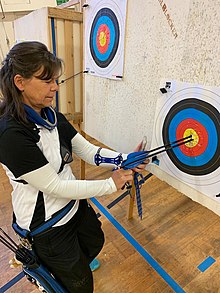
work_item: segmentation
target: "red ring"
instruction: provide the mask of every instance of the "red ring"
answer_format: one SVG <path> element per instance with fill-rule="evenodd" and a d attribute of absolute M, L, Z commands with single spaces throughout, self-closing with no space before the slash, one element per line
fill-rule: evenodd
<path fill-rule="evenodd" d="M 105 24 L 101 24 L 103 25 L 100 25 L 97 33 L 96 40 L 97 47 L 100 53 L 103 54 L 107 51 L 109 46 L 110 40 L 110 31 L 107 25 Z M 100 34 L 103 32 L 105 34 L 106 38 L 106 42 L 104 46 L 103 47 L 100 43 L 99 37 L 100 39 Z"/>
<path fill-rule="evenodd" d="M 183 154 L 187 156 L 194 157 L 201 155 L 206 149 L 208 145 L 208 134 L 206 128 L 199 122 L 198 121 L 191 118 L 190 118 L 183 120 L 178 126 L 176 130 L 176 138 L 177 140 L 183 138 L 184 136 L 185 131 L 190 128 L 194 130 L 197 134 L 199 138 L 198 144 L 194 146 L 195 147 L 190 148 L 184 144 L 180 146 L 180 148 Z"/>

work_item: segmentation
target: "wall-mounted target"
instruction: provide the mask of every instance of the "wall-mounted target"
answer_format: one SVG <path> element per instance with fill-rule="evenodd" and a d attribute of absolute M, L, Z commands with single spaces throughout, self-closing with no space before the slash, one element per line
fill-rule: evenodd
<path fill-rule="evenodd" d="M 89 73 L 100 76 L 115 79 L 121 79 L 123 75 L 124 46 L 125 21 L 127 0 L 122 0 L 118 1 L 114 0 L 91 0 L 85 15 L 86 22 L 85 37 L 86 42 L 85 49 L 85 68 Z"/>
<path fill-rule="evenodd" d="M 115 14 L 111 9 L 107 8 L 101 8 L 97 13 L 93 21 L 91 28 L 90 36 L 90 40 L 89 44 L 91 53 L 94 61 L 99 67 L 104 68 L 110 64 L 114 58 L 118 49 L 119 43 L 120 33 L 118 20 Z"/>
<path fill-rule="evenodd" d="M 210 104 L 199 99 L 192 98 L 188 98 L 179 102 L 172 106 L 165 118 L 162 132 L 164 144 L 167 144 L 173 141 L 192 135 L 193 141 L 168 151 L 168 156 L 178 169 L 188 174 L 195 175 L 204 175 L 214 172 L 220 165 L 220 145 L 219 141 L 220 137 L 220 115 L 218 110 Z"/>
<path fill-rule="evenodd" d="M 159 166 L 162 170 L 181 181 L 191 186 L 201 192 L 214 198 L 219 193 L 220 187 L 220 94 L 220 89 L 200 86 L 194 86 L 188 83 L 183 83 L 175 81 L 171 81 L 171 88 L 158 99 L 155 117 L 153 135 L 151 149 L 161 145 L 166 145 L 183 138 L 192 136 L 193 141 L 174 148 L 158 156 L 159 162 Z"/>

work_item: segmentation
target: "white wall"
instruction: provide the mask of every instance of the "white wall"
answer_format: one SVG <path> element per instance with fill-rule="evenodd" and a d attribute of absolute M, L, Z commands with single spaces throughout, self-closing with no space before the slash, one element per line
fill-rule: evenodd
<path fill-rule="evenodd" d="M 47 6 L 51 6 L 53 7 L 57 5 L 56 2 L 56 0 L 2 0 L 2 4 L 4 12 L 26 11 L 30 11 L 34 10 Z"/>
<path fill-rule="evenodd" d="M 90 76 L 86 75 L 86 119 L 85 130 L 89 133 L 113 148 L 128 152 L 132 150 L 137 143 L 142 139 L 143 135 L 147 135 L 148 139 L 151 140 L 156 101 L 158 93 L 160 80 L 162 77 L 175 79 L 184 77 L 184 72 L 180 69 L 182 66 L 182 57 L 184 54 L 190 0 L 182 1 L 165 1 L 178 33 L 178 37 L 174 38 L 169 25 L 161 7 L 159 1 L 140 0 L 136 1 L 128 0 L 127 27 L 125 37 L 125 55 L 124 76 L 123 81 L 114 81 Z"/>
<path fill-rule="evenodd" d="M 151 142 L 156 102 L 159 92 L 160 79 L 169 79 L 214 86 L 220 86 L 220 26 L 219 21 L 220 17 L 219 0 L 174 0 L 128 0 L 127 27 L 125 37 L 125 61 L 123 81 L 115 81 L 88 75 L 86 77 L 85 102 L 85 123 L 84 127 L 86 132 L 114 149 L 126 152 L 131 152 L 145 134 Z M 220 214 L 220 206 L 204 196 L 174 180 L 154 166 L 150 168 L 155 174 L 192 198 Z M 162 11 L 165 3 L 167 9 Z"/>
<path fill-rule="evenodd" d="M 41 0 L 3 0 L 1 1 L 2 3 L 4 15 L 0 10 L 0 62 L 2 62 L 10 48 L 15 44 L 15 37 L 14 30 L 13 21 L 22 17 L 28 14 L 32 11 L 43 7 L 48 6 L 54 7 L 57 6 L 56 1 L 57 0 L 45 0 L 47 1 Z"/>
<path fill-rule="evenodd" d="M 43 7 L 32 12 L 19 19 L 15 20 L 14 25 L 15 40 L 17 41 L 28 40 L 33 40 L 40 41 L 49 46 L 49 40 L 48 27 L 49 29 L 48 20 L 48 14 L 47 7 Z"/>

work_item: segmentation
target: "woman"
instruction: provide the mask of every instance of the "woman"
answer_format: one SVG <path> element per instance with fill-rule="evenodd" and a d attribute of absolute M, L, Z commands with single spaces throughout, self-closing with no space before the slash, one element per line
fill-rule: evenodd
<path fill-rule="evenodd" d="M 32 231 L 60 212 L 72 200 L 73 205 L 67 214 L 56 223 L 47 231 L 32 238 L 33 249 L 40 260 L 69 292 L 89 293 L 93 291 L 93 279 L 89 264 L 98 254 L 102 248 L 104 241 L 104 236 L 101 228 L 101 224 L 91 206 L 87 203 L 86 198 L 112 193 L 121 188 L 132 179 L 132 170 L 126 170 L 118 169 L 113 172 L 111 177 L 105 180 L 76 180 L 69 164 L 72 152 L 90 164 L 99 165 L 97 158 L 104 157 L 115 158 L 119 160 L 126 159 L 126 155 L 111 151 L 107 149 L 100 149 L 90 143 L 78 133 L 62 114 L 54 111 L 52 104 L 58 86 L 56 82 L 62 71 L 62 61 L 50 53 L 45 45 L 39 42 L 23 42 L 15 45 L 9 52 L 0 71 L 0 89 L 3 97 L 0 106 L 0 160 L 13 188 L 12 197 L 14 220 L 21 229 Z M 142 164 L 133 171 L 142 171 L 146 164 Z"/>

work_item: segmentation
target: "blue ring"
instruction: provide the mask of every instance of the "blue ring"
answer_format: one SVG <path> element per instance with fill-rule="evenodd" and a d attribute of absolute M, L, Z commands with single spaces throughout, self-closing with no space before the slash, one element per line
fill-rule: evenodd
<path fill-rule="evenodd" d="M 93 42 L 93 48 L 96 55 L 99 60 L 103 62 L 104 61 L 106 61 L 109 57 L 111 53 L 115 43 L 115 30 L 114 25 L 111 19 L 107 16 L 101 16 L 98 20 L 94 28 L 94 30 L 93 35 L 94 33 Z M 96 39 L 96 38 L 98 31 L 99 28 L 103 23 L 107 25 L 110 31 L 110 38 L 111 38 L 108 49 L 104 54 L 100 53 L 97 46 Z"/>
<path fill-rule="evenodd" d="M 218 136 L 216 128 L 214 123 L 208 115 L 196 109 L 192 108 L 190 108 L 179 111 L 173 118 L 170 123 L 168 132 L 170 141 L 176 141 L 176 131 L 178 126 L 182 121 L 190 118 L 195 119 L 203 125 L 206 129 L 208 133 L 208 144 L 206 150 L 201 155 L 193 157 L 187 156 L 182 153 L 179 147 L 173 149 L 174 154 L 175 154 L 179 161 L 187 165 L 196 167 L 201 166 L 207 163 L 211 160 L 217 149 L 218 143 Z"/>
<path fill-rule="evenodd" d="M 119 48 L 120 34 L 120 29 L 118 20 L 115 14 L 111 9 L 107 8 L 101 8 L 97 13 L 94 19 L 91 27 L 89 44 L 90 48 L 91 55 L 94 61 L 99 67 L 104 69 L 104 68 L 108 67 L 115 57 L 116 53 L 117 53 Z M 98 49 L 96 41 L 97 32 L 100 25 L 105 23 L 106 21 L 109 26 L 110 34 L 110 41 L 109 46 L 104 54 L 101 54 Z M 95 34 L 94 32 L 95 29 Z"/>

